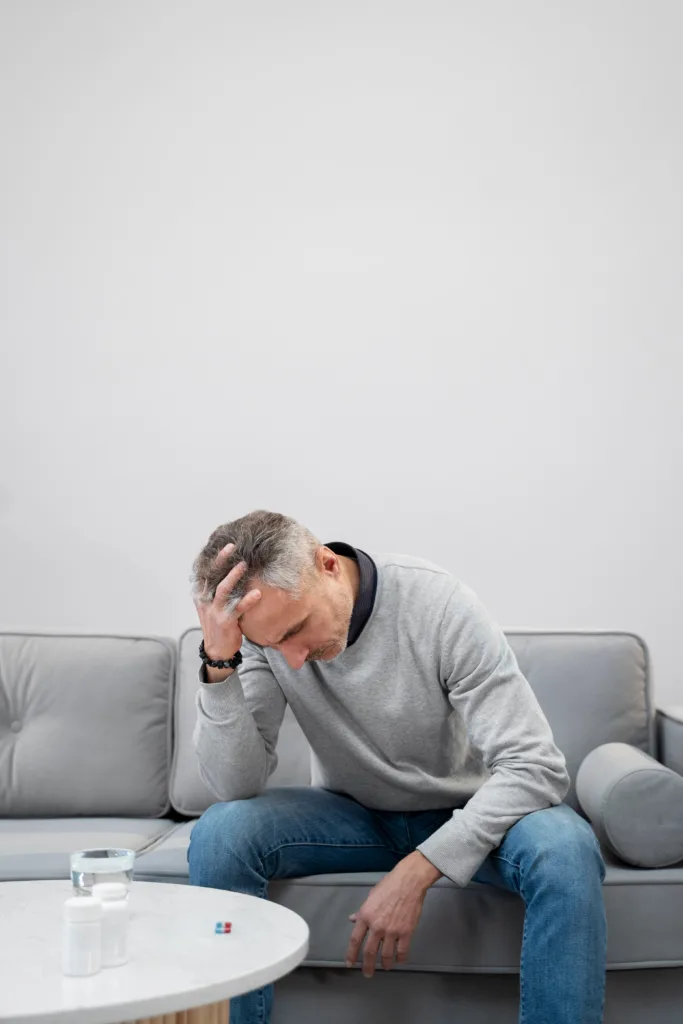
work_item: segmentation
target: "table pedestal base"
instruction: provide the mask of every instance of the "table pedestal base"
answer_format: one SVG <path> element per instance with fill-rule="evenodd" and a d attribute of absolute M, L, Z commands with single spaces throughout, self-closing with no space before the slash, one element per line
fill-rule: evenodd
<path fill-rule="evenodd" d="M 138 1020 L 131 1024 L 229 1024 L 229 1001 L 222 1001 L 217 1003 L 211 1004 L 196 1008 Z"/>

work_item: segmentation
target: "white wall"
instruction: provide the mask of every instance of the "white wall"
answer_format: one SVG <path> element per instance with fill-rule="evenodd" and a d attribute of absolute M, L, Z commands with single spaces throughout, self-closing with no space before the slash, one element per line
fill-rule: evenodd
<path fill-rule="evenodd" d="M 0 625 L 176 634 L 196 620 L 187 582 L 193 558 L 216 524 L 264 506 L 300 517 L 325 540 L 343 539 L 371 549 L 404 551 L 439 560 L 474 587 L 504 625 L 639 631 L 651 645 L 659 703 L 683 703 L 679 638 L 683 622 L 681 353 L 683 260 L 682 5 L 676 1 L 590 0 L 583 2 L 302 2 L 4 0 L 0 6 L 2 279 L 0 393 Z"/>

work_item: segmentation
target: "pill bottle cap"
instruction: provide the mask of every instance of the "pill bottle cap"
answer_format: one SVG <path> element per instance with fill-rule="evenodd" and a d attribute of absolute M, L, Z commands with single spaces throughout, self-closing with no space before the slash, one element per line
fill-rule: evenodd
<path fill-rule="evenodd" d="M 64 904 L 63 913 L 65 921 L 78 922 L 100 920 L 102 915 L 102 906 L 100 900 L 94 897 L 88 896 L 79 896 L 68 898 Z"/>

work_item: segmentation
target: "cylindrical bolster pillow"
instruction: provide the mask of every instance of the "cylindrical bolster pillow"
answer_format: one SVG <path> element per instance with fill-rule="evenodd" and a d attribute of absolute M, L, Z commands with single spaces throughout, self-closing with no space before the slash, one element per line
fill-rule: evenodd
<path fill-rule="evenodd" d="M 683 778 L 642 751 L 625 743 L 608 743 L 593 750 L 582 762 L 576 778 L 577 795 L 582 808 L 591 821 L 598 836 L 624 861 L 639 867 L 664 867 L 683 860 Z"/>

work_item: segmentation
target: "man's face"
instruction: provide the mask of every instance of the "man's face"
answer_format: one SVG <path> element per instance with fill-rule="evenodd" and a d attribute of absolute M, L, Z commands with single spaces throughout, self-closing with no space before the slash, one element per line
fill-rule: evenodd
<path fill-rule="evenodd" d="M 335 555 L 327 549 L 319 549 L 313 580 L 298 600 L 285 591 L 256 583 L 251 588 L 261 591 L 261 599 L 239 619 L 240 628 L 247 639 L 261 646 L 275 648 L 281 652 L 292 669 L 300 669 L 305 662 L 331 660 L 345 650 L 353 605 L 352 590 Z"/>

